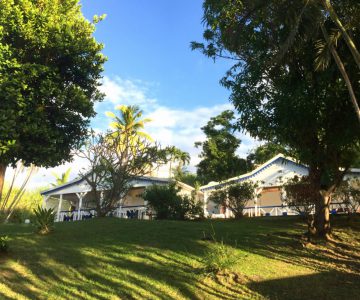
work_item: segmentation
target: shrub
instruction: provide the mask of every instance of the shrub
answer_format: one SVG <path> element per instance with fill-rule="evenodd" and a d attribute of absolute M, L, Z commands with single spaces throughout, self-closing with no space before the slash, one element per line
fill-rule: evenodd
<path fill-rule="evenodd" d="M 8 237 L 6 236 L 0 236 L 0 252 L 3 253 L 8 251 L 9 247 L 8 241 L 9 241 Z"/>
<path fill-rule="evenodd" d="M 238 219 L 243 216 L 243 211 L 246 205 L 249 200 L 253 200 L 256 196 L 256 192 L 257 184 L 250 182 L 243 182 L 235 184 L 229 185 L 225 187 L 215 191 L 209 196 L 209 200 L 214 202 L 217 206 L 221 206 L 229 209 L 233 213 L 235 218 Z"/>
<path fill-rule="evenodd" d="M 337 190 L 333 195 L 333 199 L 342 202 L 346 207 L 346 209 L 349 214 L 355 214 L 359 211 L 360 207 L 360 179 L 352 178 L 353 179 L 348 179 L 343 181 L 340 185 Z"/>
<path fill-rule="evenodd" d="M 16 208 L 12 213 L 9 219 L 8 218 L 8 222 L 13 223 L 24 223 L 26 219 L 31 219 L 33 218 L 33 214 L 29 209 L 23 208 Z"/>
<path fill-rule="evenodd" d="M 316 195 L 318 194 L 317 187 L 312 184 L 308 176 L 299 177 L 295 176 L 287 181 L 284 185 L 285 195 L 283 195 L 284 199 L 289 207 L 299 213 L 299 214 L 307 223 L 308 230 L 306 234 L 308 238 L 308 241 L 310 241 L 310 235 L 315 233 L 314 222 L 314 212 Z"/>
<path fill-rule="evenodd" d="M 203 210 L 202 205 L 194 196 L 180 195 L 180 190 L 174 183 L 166 186 L 159 186 L 155 185 L 148 188 L 143 195 L 144 200 L 148 202 L 148 207 L 156 211 L 156 219 L 172 219 L 179 220 L 192 219 L 203 216 Z"/>
<path fill-rule="evenodd" d="M 40 207 L 42 206 L 37 206 L 39 207 L 35 211 L 34 209 L 35 219 L 35 225 L 37 226 L 38 232 L 38 233 L 43 234 L 47 234 L 53 231 L 54 224 L 55 218 L 55 213 L 53 209 L 48 209 Z"/>

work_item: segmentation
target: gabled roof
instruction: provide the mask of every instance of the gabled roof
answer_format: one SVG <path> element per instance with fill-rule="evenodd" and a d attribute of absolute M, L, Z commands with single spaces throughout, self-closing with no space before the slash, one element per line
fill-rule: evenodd
<path fill-rule="evenodd" d="M 200 191 L 207 191 L 215 189 L 229 184 L 233 184 L 251 179 L 253 178 L 273 165 L 280 162 L 286 164 L 284 163 L 292 164 L 307 170 L 308 166 L 300 163 L 294 159 L 290 157 L 285 156 L 282 154 L 278 154 L 269 160 L 252 171 L 248 173 L 219 182 L 211 182 L 204 186 L 200 187 Z M 353 168 L 348 171 L 347 175 L 356 174 L 360 175 L 360 168 Z"/>
<path fill-rule="evenodd" d="M 211 182 L 208 184 L 199 188 L 202 191 L 212 190 L 221 187 L 225 185 L 237 183 L 239 182 L 248 180 L 253 178 L 270 167 L 274 164 L 280 162 L 294 164 L 300 167 L 307 169 L 307 166 L 304 165 L 298 162 L 292 158 L 291 157 L 287 157 L 282 154 L 277 155 L 258 167 L 252 171 L 248 173 L 219 182 Z"/>
<path fill-rule="evenodd" d="M 57 192 L 66 188 L 86 182 L 84 178 L 75 178 L 75 179 L 66 183 L 62 185 L 51 188 L 41 192 L 41 195 L 46 195 L 51 194 L 55 192 Z M 146 176 L 142 176 L 140 177 L 136 177 L 136 179 L 135 180 L 143 182 L 162 183 L 167 183 L 171 181 L 171 179 L 167 178 L 161 178 Z"/>

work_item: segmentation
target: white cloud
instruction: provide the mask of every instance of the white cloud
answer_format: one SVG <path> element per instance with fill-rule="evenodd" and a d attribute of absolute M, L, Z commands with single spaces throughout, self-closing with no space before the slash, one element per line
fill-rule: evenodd
<path fill-rule="evenodd" d="M 209 107 L 199 106 L 201 107 L 178 108 L 168 107 L 161 104 L 156 98 L 149 96 L 150 92 L 150 87 L 156 86 L 156 84 L 143 82 L 139 80 L 135 80 L 123 79 L 119 77 L 111 78 L 105 76 L 101 90 L 106 96 L 103 102 L 97 104 L 96 109 L 98 114 L 92 123 L 92 127 L 99 131 L 107 129 L 110 121 L 105 115 L 105 111 L 110 110 L 114 111 L 114 107 L 120 104 L 131 105 L 137 104 L 144 111 L 145 117 L 151 118 L 152 122 L 148 123 L 145 130 L 157 141 L 163 146 L 172 145 L 190 153 L 191 159 L 190 170 L 195 171 L 195 165 L 199 162 L 198 156 L 201 150 L 194 147 L 195 141 L 205 141 L 205 136 L 201 129 L 208 121 L 212 117 L 217 115 L 227 109 L 233 109 L 229 103 L 224 103 Z M 31 186 L 43 186 L 55 181 L 51 171 L 61 174 L 71 167 L 71 178 L 76 177 L 81 169 L 85 167 L 85 162 L 81 159 L 75 157 L 73 162 L 50 169 L 41 168 L 31 181 Z M 245 134 L 238 134 L 242 142 L 238 154 L 243 157 L 255 146 L 254 140 L 249 136 Z"/>
<path fill-rule="evenodd" d="M 134 81 L 127 79 L 123 79 L 117 76 L 113 80 L 106 76 L 104 76 L 100 89 L 106 96 L 105 100 L 109 101 L 115 105 L 115 106 L 120 104 L 129 105 L 138 105 L 142 107 L 144 106 L 148 107 L 156 103 L 156 99 L 148 97 L 148 85 L 138 80 Z"/>

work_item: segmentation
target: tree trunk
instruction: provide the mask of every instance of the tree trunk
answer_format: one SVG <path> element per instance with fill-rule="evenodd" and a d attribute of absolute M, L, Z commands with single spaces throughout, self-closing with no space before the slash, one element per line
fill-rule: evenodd
<path fill-rule="evenodd" d="M 356 46 L 350 35 L 347 33 L 346 29 L 340 20 L 332 5 L 331 4 L 330 0 L 322 0 L 324 8 L 328 11 L 329 15 L 332 20 L 337 26 L 341 32 L 346 43 L 350 51 L 351 52 L 356 63 L 360 70 L 360 54 L 356 47 Z"/>
<path fill-rule="evenodd" d="M 357 99 L 350 80 L 347 73 L 344 65 L 342 61 L 335 48 L 330 42 L 329 36 L 324 26 L 325 25 L 321 25 L 321 28 L 326 41 L 328 44 L 330 48 L 331 53 L 342 76 L 344 80 L 347 87 L 352 105 L 353 106 L 359 122 L 360 122 L 360 110 Z"/>
<path fill-rule="evenodd" d="M 322 190 L 320 193 L 321 195 L 318 200 L 316 204 L 315 219 L 314 225 L 316 230 L 316 235 L 321 238 L 328 239 L 329 239 L 331 234 L 330 218 L 330 214 L 329 205 L 330 207 L 331 194 L 327 191 Z"/>
<path fill-rule="evenodd" d="M 2 163 L 0 163 L 0 204 L 1 202 L 2 196 L 4 184 L 5 182 L 5 177 L 7 166 L 6 164 Z"/>

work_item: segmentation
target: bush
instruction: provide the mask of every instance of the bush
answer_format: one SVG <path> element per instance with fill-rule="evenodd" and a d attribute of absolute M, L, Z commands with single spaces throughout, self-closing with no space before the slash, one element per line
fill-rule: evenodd
<path fill-rule="evenodd" d="M 211 193 L 208 200 L 214 202 L 217 206 L 221 206 L 230 210 L 233 214 L 236 219 L 240 219 L 243 215 L 243 211 L 246 205 L 249 200 L 253 200 L 256 196 L 256 192 L 257 184 L 250 182 L 243 182 L 235 184 L 229 185 Z"/>
<path fill-rule="evenodd" d="M 8 251 L 9 247 L 8 241 L 9 241 L 8 237 L 6 236 L 0 236 L 0 252 L 3 253 Z"/>
<path fill-rule="evenodd" d="M 8 218 L 8 222 L 13 223 L 24 223 L 26 219 L 33 219 L 33 215 L 34 215 L 29 209 L 21 208 L 16 208 L 12 213 L 9 219 Z"/>
<path fill-rule="evenodd" d="M 38 232 L 38 233 L 43 234 L 47 234 L 53 231 L 55 218 L 55 213 L 53 209 L 48 209 L 40 207 L 42 206 L 37 206 L 39 207 L 35 211 L 34 209 L 35 219 L 35 225 L 37 226 Z"/>
<path fill-rule="evenodd" d="M 194 196 L 180 195 L 180 190 L 175 184 L 171 184 L 166 186 L 159 186 L 155 185 L 148 188 L 143 195 L 144 200 L 148 202 L 148 208 L 155 210 L 157 219 L 168 219 L 179 220 L 192 219 L 203 216 L 203 210 L 202 205 Z"/>

